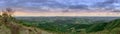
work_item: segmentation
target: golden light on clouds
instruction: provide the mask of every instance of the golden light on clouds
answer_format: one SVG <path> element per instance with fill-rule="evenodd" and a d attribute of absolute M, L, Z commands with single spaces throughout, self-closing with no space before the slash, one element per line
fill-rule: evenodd
<path fill-rule="evenodd" d="M 22 9 L 16 9 L 16 13 L 15 11 L 14 16 L 120 16 L 120 13 L 114 12 L 109 11 L 111 10 L 71 10 L 68 12 L 63 12 L 63 10 L 59 10 L 53 9 L 55 10 L 50 10 L 43 12 L 45 11 L 33 11 Z"/>
<path fill-rule="evenodd" d="M 64 12 L 66 13 L 60 12 L 15 12 L 15 14 L 13 15 L 18 16 L 120 16 L 120 13 L 110 12 Z"/>

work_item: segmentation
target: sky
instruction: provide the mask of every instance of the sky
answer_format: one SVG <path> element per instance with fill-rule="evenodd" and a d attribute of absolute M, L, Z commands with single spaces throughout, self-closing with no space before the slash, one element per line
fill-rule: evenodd
<path fill-rule="evenodd" d="M 74 14 L 75 15 L 70 15 L 70 16 L 80 16 L 83 15 L 78 13 L 84 13 L 85 15 L 83 16 L 90 16 L 85 14 L 90 14 L 87 12 L 94 13 L 90 15 L 95 16 L 100 16 L 98 15 L 93 15 L 97 13 L 95 12 L 100 12 L 96 14 L 98 14 L 101 13 L 99 14 L 104 16 L 105 15 L 105 16 L 110 15 L 108 13 L 110 12 L 114 14 L 111 15 L 110 13 L 111 16 L 116 15 L 118 15 L 118 13 L 120 10 L 120 0 L 0 0 L 0 9 L 2 10 L 4 8 L 9 8 L 7 7 L 13 8 L 15 8 L 13 9 L 17 11 L 15 15 L 22 14 L 24 14 L 20 16 L 29 16 L 27 15 L 33 16 L 37 15 L 38 16 L 42 16 L 40 15 L 45 16 L 43 15 L 50 16 L 69 16 L 69 13 L 70 14 Z M 103 13 L 103 12 L 107 14 L 101 14 Z"/>

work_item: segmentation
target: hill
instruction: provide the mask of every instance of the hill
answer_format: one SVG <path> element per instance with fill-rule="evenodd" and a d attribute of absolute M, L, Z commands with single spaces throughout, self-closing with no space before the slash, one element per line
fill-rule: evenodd
<path fill-rule="evenodd" d="M 88 33 L 86 34 L 94 34 L 92 33 L 96 34 L 103 33 L 101 34 L 114 33 L 118 33 L 119 31 L 119 26 L 120 22 L 118 21 L 120 21 L 119 17 L 115 18 L 117 17 L 105 17 L 107 18 L 103 17 L 105 18 L 101 17 L 102 18 L 98 17 L 97 16 L 97 21 L 95 17 L 93 20 L 93 17 L 88 19 L 88 18 L 74 17 L 38 17 L 40 18 L 36 17 L 38 18 L 34 17 L 29 17 L 27 18 L 26 16 L 24 20 L 23 18 L 25 17 L 20 18 L 22 19 L 19 18 L 18 20 L 22 21 L 20 23 L 26 26 L 33 26 L 34 25 L 36 27 L 46 31 L 54 32 L 60 34 L 60 33 L 65 34 L 80 34 L 80 33 L 84 34 Z"/>

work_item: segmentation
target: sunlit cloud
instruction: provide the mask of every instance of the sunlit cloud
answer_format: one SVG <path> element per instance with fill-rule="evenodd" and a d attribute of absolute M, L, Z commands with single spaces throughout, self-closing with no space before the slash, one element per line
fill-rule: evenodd
<path fill-rule="evenodd" d="M 49 16 L 46 14 L 52 15 L 50 16 L 55 15 L 53 16 L 57 15 L 61 15 L 62 17 L 62 15 L 66 16 L 70 14 L 73 16 L 77 15 L 78 16 L 82 15 L 77 13 L 79 13 L 79 12 L 83 14 L 84 15 L 87 15 L 87 13 L 89 17 L 89 15 L 94 15 L 94 14 L 98 15 L 100 14 L 99 13 L 103 13 L 105 12 L 106 14 L 102 14 L 100 15 L 105 15 L 108 14 L 110 12 L 111 13 L 115 13 L 117 14 L 111 14 L 113 15 L 117 15 L 118 14 L 120 10 L 120 0 L 11 0 L 13 1 L 9 0 L 0 0 L 0 9 L 9 7 L 14 8 L 15 11 L 16 9 L 16 15 L 20 15 L 18 14 L 25 15 L 37 15 L 37 14 L 41 15 L 45 15 Z M 45 14 L 41 13 L 44 12 L 45 12 Z M 89 12 L 90 12 L 92 13 L 88 13 Z M 98 12 L 100 12 L 98 13 L 95 13 Z M 117 11 L 118 13 L 116 13 Z M 21 13 L 18 13 L 19 12 Z M 33 13 L 30 13 L 31 12 Z M 84 14 L 83 13 L 84 11 Z"/>

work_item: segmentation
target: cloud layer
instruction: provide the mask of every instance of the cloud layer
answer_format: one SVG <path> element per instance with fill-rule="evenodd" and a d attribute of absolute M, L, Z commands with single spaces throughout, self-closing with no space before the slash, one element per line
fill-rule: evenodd
<path fill-rule="evenodd" d="M 0 7 L 4 8 L 7 7 L 12 7 L 16 8 L 16 7 L 20 8 L 31 9 L 44 10 L 45 9 L 46 10 L 55 8 L 56 10 L 56 8 L 67 9 L 65 8 L 70 9 L 86 9 L 84 10 L 94 8 L 96 9 L 97 8 L 113 9 L 120 9 L 120 0 L 0 0 Z"/>

